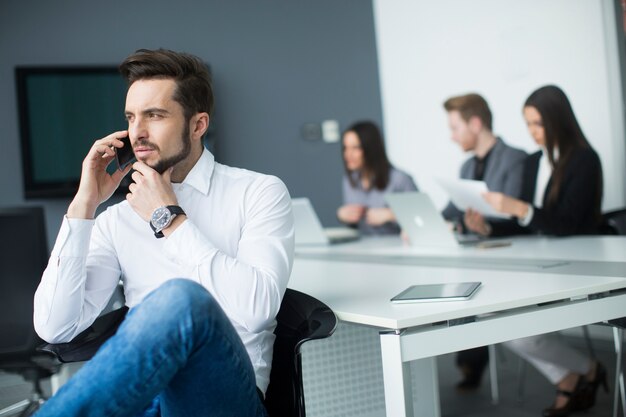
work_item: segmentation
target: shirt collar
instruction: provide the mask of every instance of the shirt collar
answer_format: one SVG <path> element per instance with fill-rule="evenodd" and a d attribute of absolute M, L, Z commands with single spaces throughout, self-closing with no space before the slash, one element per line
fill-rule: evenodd
<path fill-rule="evenodd" d="M 215 167 L 215 162 L 214 157 L 208 150 L 204 149 L 201 156 L 185 178 L 182 184 L 188 185 L 207 196 L 209 190 L 213 172 Z"/>

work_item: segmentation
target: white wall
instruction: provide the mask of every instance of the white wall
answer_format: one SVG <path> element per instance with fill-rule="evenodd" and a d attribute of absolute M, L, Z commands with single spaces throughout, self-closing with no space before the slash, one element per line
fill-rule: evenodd
<path fill-rule="evenodd" d="M 494 132 L 511 144 L 531 152 L 537 148 L 528 134 L 520 112 L 523 102 L 534 89 L 546 84 L 557 84 L 567 93 L 584 132 L 602 159 L 605 181 L 604 210 L 625 206 L 625 143 L 624 110 L 618 52 L 614 0 L 468 0 L 373 0 L 381 82 L 381 91 L 387 148 L 393 164 L 412 173 L 421 190 L 428 192 L 439 206 L 443 206 L 448 199 L 432 177 L 457 177 L 462 160 L 467 158 L 451 140 L 442 103 L 450 96 L 477 91 L 487 99 L 494 115 Z"/>

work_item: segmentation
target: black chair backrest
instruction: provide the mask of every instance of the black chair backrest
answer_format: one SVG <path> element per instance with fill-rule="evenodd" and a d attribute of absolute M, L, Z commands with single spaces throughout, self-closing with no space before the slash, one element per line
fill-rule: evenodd
<path fill-rule="evenodd" d="M 21 207 L 17 208 L 0 208 L 0 228 L 4 236 L 0 241 L 0 335 L 0 353 L 3 357 L 12 356 L 28 358 L 34 353 L 37 345 L 41 343 L 34 330 L 33 321 L 33 297 L 47 263 L 48 255 L 43 209 L 39 207 Z"/>
<path fill-rule="evenodd" d="M 302 382 L 302 373 L 300 348 L 303 343 L 310 340 L 326 338 L 333 334 L 337 324 L 337 318 L 331 309 L 320 301 L 308 295 L 292 289 L 287 289 L 277 316 L 277 326 L 275 330 L 276 339 L 274 345 L 270 383 L 267 391 L 265 404 L 270 417 L 305 417 L 305 406 Z"/>
<path fill-rule="evenodd" d="M 603 225 L 609 227 L 613 234 L 622 235 L 626 235 L 626 209 L 620 209 L 608 212 L 607 212 L 602 215 Z"/>
<path fill-rule="evenodd" d="M 626 235 L 626 209 L 621 209 L 612 211 L 603 214 L 603 225 L 606 225 L 613 232 L 608 234 L 622 235 Z M 607 321 L 609 325 L 621 328 L 626 328 L 626 317 L 616 319 Z"/>
<path fill-rule="evenodd" d="M 69 342 L 56 344 L 46 344 L 39 346 L 38 351 L 50 353 L 54 355 L 61 363 L 67 363 L 87 361 L 93 357 L 102 344 L 115 334 L 118 328 L 123 321 L 129 309 L 125 306 L 99 316 L 94 323 Z"/>

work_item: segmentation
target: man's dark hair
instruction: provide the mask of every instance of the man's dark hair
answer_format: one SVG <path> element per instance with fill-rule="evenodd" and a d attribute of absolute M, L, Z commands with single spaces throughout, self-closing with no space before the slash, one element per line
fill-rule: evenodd
<path fill-rule="evenodd" d="M 386 154 L 383 137 L 377 125 L 370 121 L 362 121 L 353 124 L 343 133 L 353 132 L 357 135 L 363 152 L 364 166 L 363 171 L 372 177 L 373 184 L 378 190 L 383 190 L 388 186 L 392 166 Z M 344 165 L 349 181 L 354 188 L 357 185 L 355 180 L 345 164 L 344 159 Z M 361 171 L 361 176 L 365 173 Z"/>
<path fill-rule="evenodd" d="M 129 86 L 138 80 L 151 79 L 173 79 L 177 86 L 172 98 L 182 106 L 185 118 L 188 122 L 194 114 L 205 112 L 212 116 L 214 101 L 213 92 L 209 70 L 202 60 L 191 54 L 177 52 L 165 49 L 150 50 L 146 49 L 139 49 L 133 54 L 126 58 L 119 68 L 122 75 L 127 81 Z"/>

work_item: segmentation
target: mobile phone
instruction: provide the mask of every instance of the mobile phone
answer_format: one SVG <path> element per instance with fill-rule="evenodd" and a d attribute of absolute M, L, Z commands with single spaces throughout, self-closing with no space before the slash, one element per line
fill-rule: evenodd
<path fill-rule="evenodd" d="M 129 164 L 135 161 L 135 157 L 129 136 L 119 139 L 125 144 L 122 148 L 116 148 L 116 160 L 118 165 L 118 169 L 121 171 Z"/>

